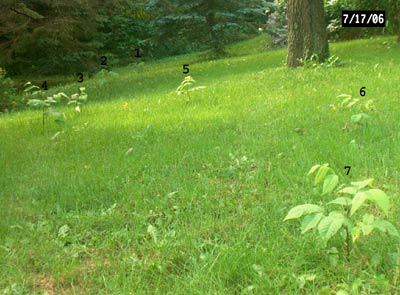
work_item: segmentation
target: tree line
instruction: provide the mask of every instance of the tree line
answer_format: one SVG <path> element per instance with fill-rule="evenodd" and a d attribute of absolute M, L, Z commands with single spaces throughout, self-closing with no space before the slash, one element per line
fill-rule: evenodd
<path fill-rule="evenodd" d="M 83 71 L 96 72 L 100 66 L 100 57 L 106 55 L 110 67 L 137 62 L 137 52 L 139 48 L 143 59 L 157 58 L 196 51 L 208 50 L 210 57 L 224 56 L 226 44 L 252 36 L 260 29 L 272 23 L 272 31 L 276 30 L 281 40 L 288 40 L 288 66 L 301 66 L 301 60 L 316 54 L 322 61 L 330 55 L 327 40 L 336 36 L 359 37 L 376 33 L 389 32 L 400 32 L 400 5 L 397 0 L 339 0 L 335 1 L 313 0 L 234 0 L 230 1 L 218 0 L 198 0 L 194 1 L 176 0 L 112 0 L 108 1 L 92 0 L 2 0 L 0 19 L 0 66 L 6 69 L 12 76 L 36 74 L 49 75 L 59 74 L 64 75 Z M 387 9 L 389 22 L 386 30 L 366 30 L 362 29 L 344 30 L 338 24 L 339 14 L 342 9 Z M 278 22 L 273 22 L 272 13 L 278 13 Z M 286 45 L 287 42 L 278 42 Z"/>
<path fill-rule="evenodd" d="M 98 66 L 99 56 L 108 55 L 111 66 L 135 61 L 136 50 L 140 48 L 144 58 L 158 58 L 178 54 L 208 49 L 217 56 L 223 54 L 225 45 L 230 42 L 255 34 L 259 26 L 266 21 L 265 9 L 273 6 L 272 0 L 263 1 L 246 0 L 242 1 L 204 0 L 191 1 L 177 0 L 168 1 L 164 0 L 137 1 L 121 0 L 100 1 L 96 0 L 39 0 L 25 1 L 3 0 L 0 18 L 0 64 L 14 75 L 33 73 L 48 74 L 66 74 L 84 70 L 96 70 Z"/>

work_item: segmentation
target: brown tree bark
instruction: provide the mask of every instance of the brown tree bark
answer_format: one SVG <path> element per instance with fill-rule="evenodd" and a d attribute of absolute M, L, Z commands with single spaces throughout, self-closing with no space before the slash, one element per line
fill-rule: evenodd
<path fill-rule="evenodd" d="M 329 48 L 327 32 L 327 26 L 325 17 L 324 4 L 322 0 L 309 0 L 312 5 L 310 5 L 311 11 L 310 13 L 312 21 L 311 24 L 312 28 L 313 44 L 313 49 L 312 47 L 313 54 L 315 54 L 319 57 L 319 61 L 322 62 L 329 58 Z"/>
<path fill-rule="evenodd" d="M 308 2 L 307 0 L 289 0 L 287 5 L 288 17 L 288 56 L 287 63 L 288 67 L 296 67 L 301 65 L 300 59 L 303 58 L 304 52 L 303 53 L 305 41 L 303 37 L 304 33 L 303 17 L 302 13 L 307 11 L 306 6 Z"/>
<path fill-rule="evenodd" d="M 302 60 L 311 58 L 313 55 L 317 55 L 321 63 L 329 57 L 329 48 L 328 44 L 323 0 L 288 0 L 288 58 L 287 63 L 288 67 L 297 67 L 302 65 Z"/>

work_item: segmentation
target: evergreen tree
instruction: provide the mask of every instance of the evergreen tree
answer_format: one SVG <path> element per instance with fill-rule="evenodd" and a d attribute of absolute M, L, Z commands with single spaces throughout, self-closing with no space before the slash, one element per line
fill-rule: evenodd
<path fill-rule="evenodd" d="M 226 43 L 235 39 L 238 35 L 255 32 L 259 25 L 265 23 L 266 19 L 265 9 L 273 4 L 268 1 L 261 1 L 247 0 L 243 1 L 205 0 L 199 0 L 190 2 L 183 0 L 173 0 L 169 1 L 161 0 L 153 0 L 145 7 L 151 11 L 155 11 L 155 18 L 153 23 L 154 33 L 153 42 L 164 44 L 164 50 L 171 54 L 175 54 L 187 51 L 187 46 L 194 46 L 198 49 L 210 48 L 215 55 L 223 54 Z"/>

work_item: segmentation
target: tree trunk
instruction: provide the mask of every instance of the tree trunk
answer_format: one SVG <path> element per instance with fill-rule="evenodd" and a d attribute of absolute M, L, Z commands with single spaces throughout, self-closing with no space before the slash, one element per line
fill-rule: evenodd
<path fill-rule="evenodd" d="M 304 27 L 303 21 L 304 17 L 309 17 L 302 14 L 307 11 L 308 11 L 306 7 L 308 0 L 289 0 L 287 5 L 288 15 L 288 58 L 287 63 L 288 67 L 296 67 L 301 65 L 301 60 L 304 54 L 304 45 L 305 41 L 303 37 L 304 35 Z"/>
<path fill-rule="evenodd" d="M 296 67 L 301 66 L 304 59 L 309 59 L 314 55 L 318 56 L 319 61 L 322 62 L 326 60 L 329 56 L 329 48 L 328 44 L 323 0 L 288 0 L 288 58 L 287 63 L 288 67 Z"/>
<path fill-rule="evenodd" d="M 310 14 L 312 18 L 312 35 L 314 40 L 312 49 L 314 54 L 318 55 L 320 63 L 324 61 L 329 58 L 329 49 L 327 33 L 327 26 L 326 22 L 324 9 L 324 5 L 323 1 L 309 0 L 314 5 L 311 5 L 311 12 Z"/>

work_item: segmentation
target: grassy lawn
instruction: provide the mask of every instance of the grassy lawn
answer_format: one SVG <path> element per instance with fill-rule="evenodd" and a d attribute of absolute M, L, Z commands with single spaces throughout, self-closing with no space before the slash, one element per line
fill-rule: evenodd
<path fill-rule="evenodd" d="M 40 111 L 28 111 L 0 116 L 0 293 L 9 294 L 332 294 L 360 283 L 360 294 L 393 294 L 400 291 L 395 282 L 399 280 L 394 255 L 398 245 L 394 239 L 376 233 L 357 245 L 349 262 L 341 255 L 335 268 L 329 262 L 329 255 L 315 234 L 301 236 L 297 222 L 282 222 L 290 207 L 309 202 L 318 204 L 333 199 L 332 195 L 321 196 L 320 191 L 305 174 L 313 164 L 328 162 L 344 183 L 374 177 L 378 188 L 385 189 L 393 204 L 388 219 L 399 226 L 400 156 L 399 47 L 391 37 L 331 44 L 331 53 L 339 57 L 344 66 L 288 69 L 284 65 L 286 50 L 276 50 L 257 53 L 252 49 L 262 47 L 260 38 L 231 47 L 232 57 L 213 61 L 203 61 L 200 55 L 193 54 L 116 69 L 118 76 L 109 77 L 103 85 L 97 77 L 65 86 L 62 91 L 71 92 L 85 85 L 91 102 L 78 115 L 67 109 L 67 126 L 63 128 L 48 120 L 43 135 Z M 360 128 L 353 126 L 347 131 L 341 130 L 354 111 L 333 111 L 329 105 L 340 101 L 337 96 L 344 93 L 364 100 L 373 99 L 376 107 L 367 125 Z M 193 85 L 207 88 L 191 93 L 190 101 L 174 92 L 185 75 L 181 73 L 183 64 L 189 64 L 190 74 L 197 82 Z M 341 237 L 331 240 L 342 255 Z M 367 93 L 362 99 L 359 92 L 364 85 Z M 351 166 L 350 174 L 346 175 L 345 165 Z M 316 275 L 310 281 L 305 275 Z"/>

